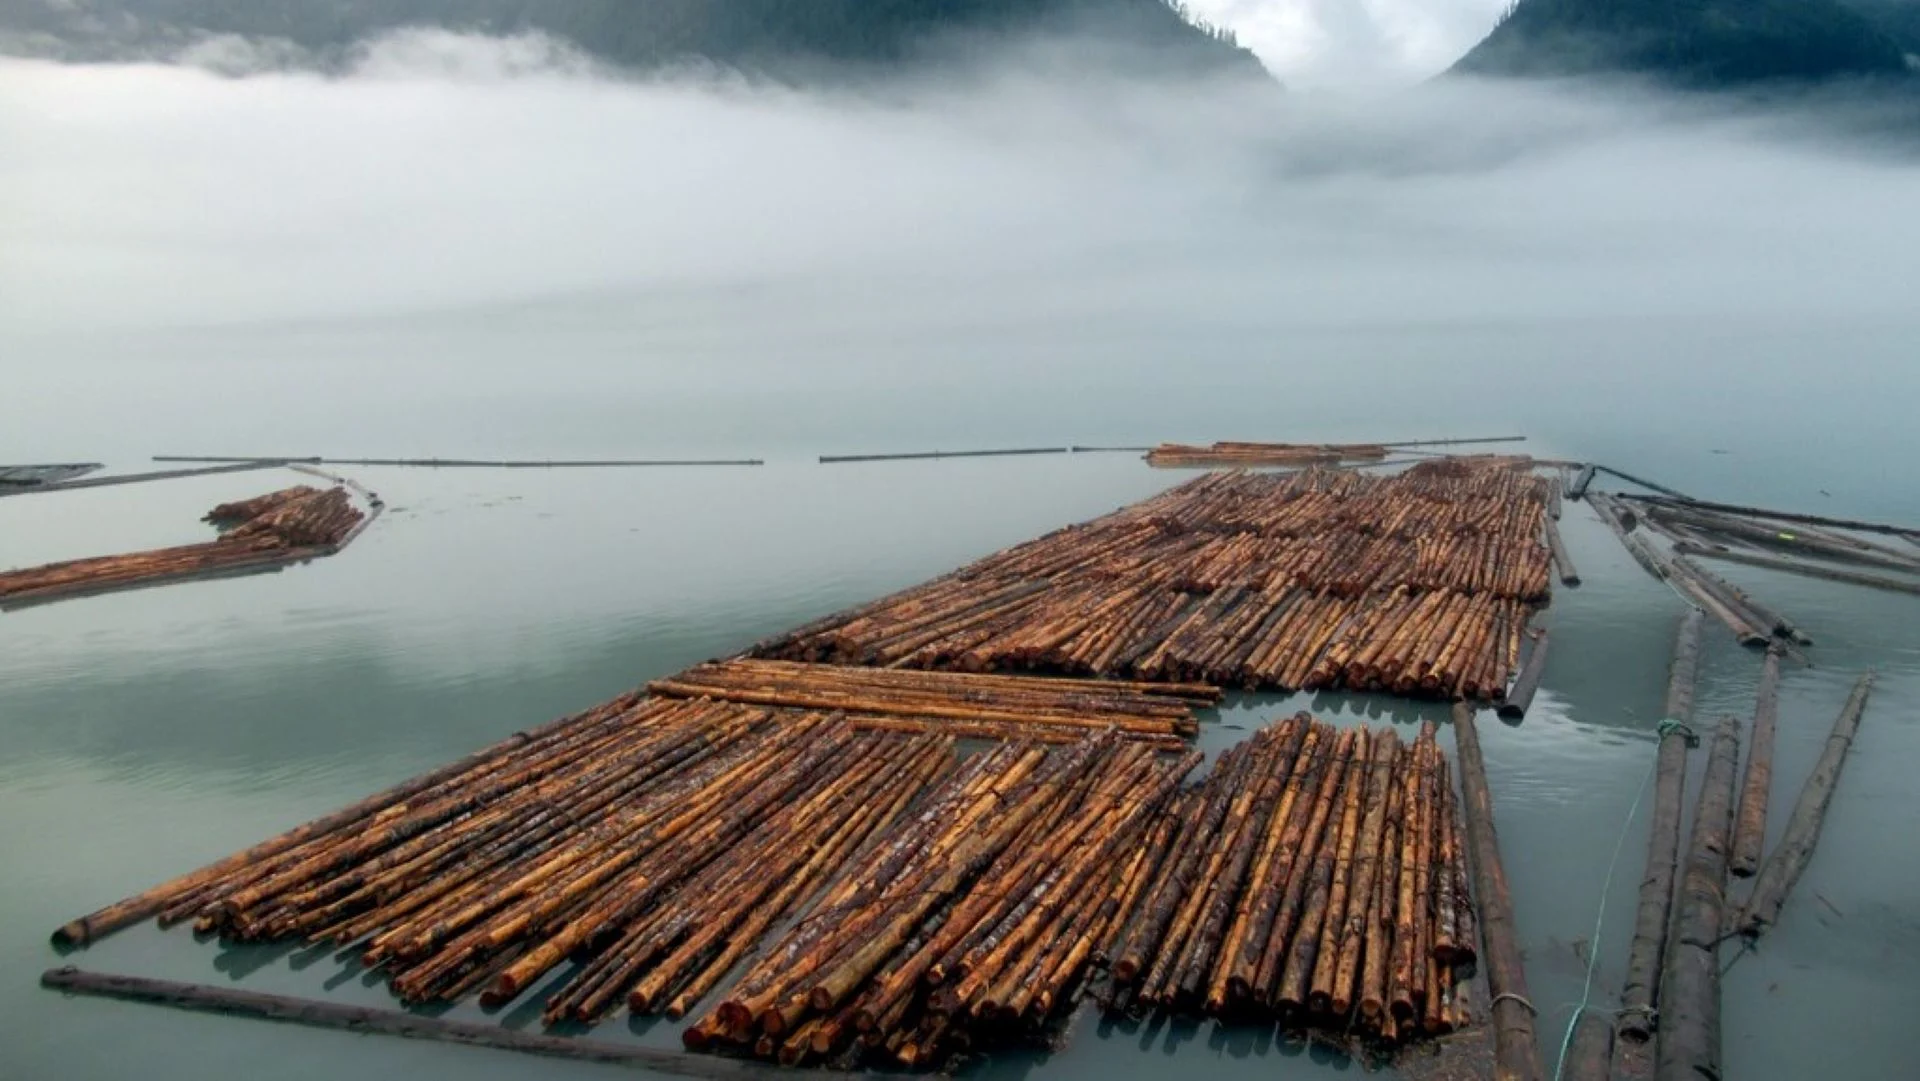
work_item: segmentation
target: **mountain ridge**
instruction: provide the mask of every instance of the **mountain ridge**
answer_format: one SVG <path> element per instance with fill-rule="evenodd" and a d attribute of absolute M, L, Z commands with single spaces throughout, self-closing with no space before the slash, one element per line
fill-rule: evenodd
<path fill-rule="evenodd" d="M 539 33 L 569 45 L 600 62 L 642 71 L 698 61 L 762 73 L 808 77 L 830 68 L 881 69 L 985 48 L 996 35 L 1052 31 L 1089 43 L 1122 47 L 1136 60 L 1185 70 L 1265 71 L 1227 32 L 1194 19 L 1179 0 L 750 0 L 336 0 L 0 0 L 0 51 L 64 60 L 101 61 L 157 58 L 228 36 L 285 45 L 317 66 L 341 66 L 363 44 L 390 32 L 423 27 L 498 36 Z"/>

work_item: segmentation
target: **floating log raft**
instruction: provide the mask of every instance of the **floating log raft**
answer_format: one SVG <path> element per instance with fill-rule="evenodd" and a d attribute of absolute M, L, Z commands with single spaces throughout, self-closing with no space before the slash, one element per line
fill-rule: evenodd
<path fill-rule="evenodd" d="M 990 672 L 1024 671 L 1156 681 L 1199 681 L 1273 691 L 1346 687 L 1411 696 L 1497 698 L 1509 682 L 1531 614 L 1550 597 L 1549 555 L 1542 539 L 1548 481 L 1530 474 L 1522 458 L 1435 459 L 1390 477 L 1314 469 L 1292 474 L 1211 473 L 1116 513 L 1015 546 L 933 581 L 756 647 L 758 657 L 879 667 Z"/>
<path fill-rule="evenodd" d="M 1155 447 L 1146 454 L 1148 465 L 1165 468 L 1202 468 L 1213 469 L 1239 467 L 1335 465 L 1345 462 L 1378 460 L 1387 457 L 1388 447 L 1380 444 L 1298 444 L 1222 441 L 1205 446 L 1166 443 Z"/>
<path fill-rule="evenodd" d="M 102 463 L 60 463 L 56 464 L 0 465 L 0 488 L 15 487 L 24 488 L 72 480 L 103 468 Z"/>
<path fill-rule="evenodd" d="M 1148 846 L 1158 870 L 1131 913 L 1117 924 L 1113 947 L 1114 1006 L 1239 1018 L 1273 1018 L 1362 1037 L 1391 1047 L 1462 1028 L 1471 1021 L 1455 992 L 1457 979 L 1475 962 L 1472 907 L 1448 765 L 1429 723 L 1407 745 L 1389 728 L 1338 731 L 1301 714 L 1273 726 L 1223 755 L 1202 785 L 1175 807 L 1168 846 Z"/>
<path fill-rule="evenodd" d="M 1187 737 L 1199 732 L 1194 706 L 1218 703 L 1222 692 L 1206 684 L 1154 684 L 865 668 L 742 658 L 696 666 L 670 679 L 647 685 L 654 695 L 682 698 L 706 698 L 753 705 L 845 711 L 863 724 L 894 731 L 915 730 L 902 724 L 879 722 L 877 718 L 906 719 L 932 727 L 950 721 L 952 735 L 975 735 L 976 726 L 1001 726 L 1016 730 L 1055 728 L 1061 738 L 1070 739 L 1112 728 L 1133 736 Z"/>
<path fill-rule="evenodd" d="M 1748 901 L 1735 923 L 1737 930 L 1748 937 L 1756 937 L 1775 922 L 1787 896 L 1811 860 L 1833 794 L 1874 683 L 1874 673 L 1868 672 L 1857 682 L 1837 719 L 1821 756 L 1803 788 L 1783 836 L 1761 870 Z"/>
<path fill-rule="evenodd" d="M 660 1001 L 709 990 L 766 928 L 784 917 L 866 840 L 898 818 L 923 788 L 954 767 L 950 738 L 860 732 L 840 716 L 631 694 L 368 801 L 61 928 L 55 941 L 78 944 L 152 915 L 236 940 L 351 944 L 407 1003 L 455 1001 L 480 991 L 485 1002 L 507 1002 L 573 955 L 593 957 L 561 981 L 545 1006 L 548 1020 L 598 1018 L 641 989 Z M 1155 755 L 1150 747 L 1125 744 L 1133 755 Z"/>
<path fill-rule="evenodd" d="M 209 475 L 213 475 L 284 467 L 288 462 L 283 459 L 236 459 L 229 463 L 201 468 L 172 469 L 128 474 L 115 474 L 104 476 L 78 476 L 73 479 L 52 480 L 30 485 L 0 485 L 0 497 L 47 493 Z"/>
<path fill-rule="evenodd" d="M 342 487 L 323 489 L 300 485 L 245 501 L 216 507 L 206 518 L 225 530 L 215 541 L 120 555 L 73 560 L 0 574 L 0 607 L 12 607 L 195 578 L 261 572 L 337 553 L 366 519 Z"/>

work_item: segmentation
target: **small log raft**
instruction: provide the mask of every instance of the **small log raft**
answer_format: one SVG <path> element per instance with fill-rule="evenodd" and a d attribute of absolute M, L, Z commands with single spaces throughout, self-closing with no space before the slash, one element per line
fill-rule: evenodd
<path fill-rule="evenodd" d="M 838 715 L 630 695 L 494 748 L 61 928 L 55 942 L 79 944 L 157 913 L 163 925 L 186 921 L 235 941 L 297 941 L 352 945 L 407 1003 L 455 1002 L 478 992 L 489 1003 L 507 1003 L 571 956 L 591 959 L 558 982 L 546 1003 L 547 1020 L 595 1020 L 638 993 L 659 1004 L 705 994 L 768 929 L 787 917 L 861 845 L 905 814 L 910 802 L 955 765 L 951 738 L 861 732 Z M 1030 744 L 1008 744 L 1043 760 L 1049 755 Z M 1154 757 L 1152 747 L 1128 744 L 1130 754 Z"/>
<path fill-rule="evenodd" d="M 1463 702 L 1454 704 L 1453 719 L 1461 773 L 1461 816 L 1470 849 L 1474 888 L 1479 901 L 1480 928 L 1484 939 L 1488 981 L 1494 999 L 1490 1010 L 1496 1041 L 1495 1077 L 1500 1081 L 1542 1081 L 1545 1075 L 1534 1030 L 1534 1009 L 1529 994 L 1493 818 L 1492 802 L 1471 705 Z"/>
<path fill-rule="evenodd" d="M 1388 457 L 1388 447 L 1380 444 L 1300 444 L 1220 441 L 1207 446 L 1164 443 L 1149 450 L 1145 458 L 1149 465 L 1162 468 L 1219 468 L 1281 466 L 1335 465 L 1345 462 L 1378 460 Z"/>
<path fill-rule="evenodd" d="M 1004 730 L 1045 726 L 1063 729 L 1068 740 L 1112 727 L 1133 736 L 1187 737 L 1199 732 L 1194 706 L 1218 703 L 1222 692 L 1205 684 L 1154 684 L 881 669 L 740 658 L 696 666 L 672 678 L 649 683 L 648 692 L 664 697 L 713 699 L 751 705 L 843 711 L 863 717 L 909 718 L 917 725 L 953 721 L 955 735 Z M 911 730 L 877 723 L 894 731 Z"/>
<path fill-rule="evenodd" d="M 287 464 L 285 459 L 242 459 L 225 464 L 201 468 L 176 469 L 101 476 L 79 475 L 72 479 L 52 480 L 30 485 L 0 485 L 0 497 L 27 495 L 192 477 L 279 468 Z"/>
<path fill-rule="evenodd" d="M 298 485 L 246 501 L 218 506 L 206 518 L 222 527 L 222 536 L 211 542 L 119 555 L 73 560 L 0 574 L 0 607 L 13 607 L 196 578 L 265 571 L 337 553 L 366 519 L 342 486 L 324 489 Z"/>
<path fill-rule="evenodd" d="M 1551 575 L 1543 528 L 1548 480 L 1529 474 L 1526 460 L 1505 458 L 1432 459 L 1393 477 L 1314 469 L 1292 474 L 1212 473 L 1112 514 L 1005 550 L 931 582 L 819 622 L 754 648 L 754 657 L 882 668 L 978 672 L 1033 672 L 1165 682 L 1197 681 L 1272 690 L 1343 688 L 1434 698 L 1498 698 L 1511 678 L 1530 616 L 1549 596 Z"/>
<path fill-rule="evenodd" d="M 1736 930 L 1752 939 L 1775 923 L 1790 891 L 1810 861 L 1819 837 L 1826 813 L 1874 683 L 1874 673 L 1870 671 L 1859 679 L 1839 714 L 1821 756 L 1803 788 L 1783 837 L 1760 871 L 1749 900 L 1735 922 Z"/>
<path fill-rule="evenodd" d="M 1654 1031 L 1655 1010 L 1659 1002 L 1661 967 L 1666 948 L 1677 863 L 1688 747 L 1692 738 L 1686 726 L 1691 717 L 1698 670 L 1703 613 L 1691 608 L 1679 622 L 1657 751 L 1654 800 L 1650 817 L 1648 855 L 1639 893 L 1634 936 L 1630 948 L 1618 1024 L 1619 1036 L 1635 1043 L 1645 1043 Z"/>
<path fill-rule="evenodd" d="M 1739 719 L 1729 716 L 1723 719 L 1715 734 L 1696 810 L 1686 870 L 1681 882 L 1678 910 L 1663 965 L 1659 998 L 1660 1019 L 1655 1056 L 1655 1081 L 1690 1081 L 1721 1077 L 1720 976 L 1718 953 L 1726 907 L 1725 894 L 1739 728 Z"/>
<path fill-rule="evenodd" d="M 103 468 L 102 463 L 58 463 L 54 464 L 0 465 L 0 489 L 11 487 L 30 487 L 72 480 Z"/>
<path fill-rule="evenodd" d="M 1756 873 L 1763 853 L 1771 779 L 1772 754 L 1777 717 L 1781 650 L 1770 648 L 1764 660 L 1751 724 L 1747 765 L 1740 793 L 1734 837 L 1729 856 L 1729 872 L 1736 877 L 1750 877 Z"/>

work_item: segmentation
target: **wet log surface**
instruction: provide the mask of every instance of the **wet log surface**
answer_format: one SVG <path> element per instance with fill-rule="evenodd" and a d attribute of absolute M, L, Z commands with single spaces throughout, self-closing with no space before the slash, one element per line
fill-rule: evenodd
<path fill-rule="evenodd" d="M 1764 658 L 1748 741 L 1748 761 L 1740 792 L 1734 838 L 1730 851 L 1729 872 L 1736 877 L 1750 877 L 1757 871 L 1763 852 L 1772 774 L 1772 756 L 1778 709 L 1778 685 L 1780 677 L 1780 651 L 1772 648 Z"/>
<path fill-rule="evenodd" d="M 14 607 L 169 582 L 273 569 L 337 553 L 367 518 L 341 486 L 322 489 L 300 485 L 245 501 L 216 507 L 205 519 L 223 529 L 218 539 L 203 543 L 111 556 L 86 558 L 0 573 L 0 607 Z"/>
<path fill-rule="evenodd" d="M 1023 671 L 1155 681 L 1199 681 L 1268 690 L 1345 689 L 1434 698 L 1498 698 L 1510 680 L 1529 618 L 1549 597 L 1551 573 L 1543 536 L 1549 480 L 1530 474 L 1527 459 L 1471 457 L 1430 460 L 1392 477 L 1316 469 L 1290 474 L 1212 473 L 1109 515 L 1005 550 L 941 578 L 756 647 L 758 657 L 878 667 L 985 672 Z"/>
<path fill-rule="evenodd" d="M 1496 1043 L 1494 1077 L 1500 1081 L 1540 1081 L 1545 1076 L 1534 1028 L 1535 1008 L 1530 997 L 1495 826 L 1491 796 L 1471 705 L 1457 702 L 1452 713 L 1461 775 L 1460 811 L 1470 859 L 1489 988 L 1494 999 L 1490 1010 Z"/>
<path fill-rule="evenodd" d="M 1651 1038 L 1660 992 L 1661 965 L 1666 948 L 1678 857 L 1689 735 L 1684 725 L 1691 719 L 1697 679 L 1703 613 L 1693 608 L 1679 622 L 1665 703 L 1666 723 L 1661 728 L 1656 755 L 1654 799 L 1650 817 L 1648 852 L 1637 904 L 1635 931 L 1630 947 L 1618 1026 L 1621 1037 L 1639 1044 Z"/>
<path fill-rule="evenodd" d="M 1682 877 L 1674 922 L 1662 969 L 1654 1075 L 1657 1081 L 1691 1081 L 1721 1077 L 1720 974 L 1718 951 L 1726 909 L 1727 861 L 1738 750 L 1739 719 L 1728 715 L 1718 726 L 1713 740 L 1696 809 L 1685 872 Z"/>

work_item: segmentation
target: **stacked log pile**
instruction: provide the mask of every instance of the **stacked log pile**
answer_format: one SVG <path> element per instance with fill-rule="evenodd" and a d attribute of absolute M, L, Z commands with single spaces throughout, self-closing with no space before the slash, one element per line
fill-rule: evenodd
<path fill-rule="evenodd" d="M 1149 465 L 1166 468 L 1201 468 L 1214 469 L 1239 467 L 1332 465 L 1348 461 L 1380 460 L 1387 456 L 1388 448 L 1377 444 L 1307 444 L 1219 441 L 1207 446 L 1164 443 L 1153 448 L 1144 456 Z"/>
<path fill-rule="evenodd" d="M 1199 1012 L 1220 1016 L 1281 1017 L 1389 1044 L 1455 1031 L 1473 1018 L 1455 971 L 1475 962 L 1475 924 L 1450 773 L 1430 723 L 1407 745 L 1390 729 L 1337 731 L 1302 713 L 1226 753 L 1200 788 L 1177 805 L 1164 852 L 1151 850 L 1158 870 L 1113 946 L 1114 1006 Z"/>
<path fill-rule="evenodd" d="M 683 1033 L 692 1049 L 733 1050 L 792 1064 L 854 1065 L 869 1057 L 912 1067 L 940 1063 L 960 1051 L 1031 1042 L 1074 996 L 1089 971 L 1094 950 L 1110 936 L 1141 893 L 1172 822 L 1163 811 L 1200 755 L 1166 756 L 1108 733 L 1051 752 L 1028 744 L 1004 744 L 961 765 L 909 816 L 849 864 L 802 918 L 759 957 L 714 1010 Z"/>
<path fill-rule="evenodd" d="M 1222 696 L 1218 688 L 1203 684 L 1154 684 L 879 669 L 741 658 L 699 665 L 674 677 L 649 683 L 648 690 L 657 696 L 703 698 L 763 706 L 844 711 L 858 728 L 899 732 L 939 732 L 964 737 L 1068 742 L 1111 728 L 1130 737 L 1176 743 L 1199 732 L 1195 706 L 1216 704 Z"/>
<path fill-rule="evenodd" d="M 1435 459 L 1392 478 L 1318 469 L 1287 475 L 1212 473 L 1105 517 L 1017 545 L 932 582 L 766 643 L 755 652 L 762 657 L 883 667 L 989 672 L 1026 671 L 1160 681 L 1198 681 L 1274 691 L 1339 687 L 1433 697 L 1498 698 L 1515 668 L 1528 619 L 1550 596 L 1550 562 L 1544 538 L 1548 482 L 1527 472 L 1524 458 Z"/>
<path fill-rule="evenodd" d="M 62 562 L 0 574 L 0 604 L 16 605 L 160 583 L 165 581 L 263 570 L 335 553 L 365 517 L 341 486 L 321 490 L 309 486 L 297 486 L 250 500 L 216 507 L 206 519 L 226 527 L 219 539 L 204 543 Z"/>

